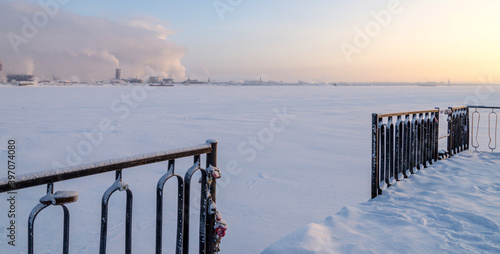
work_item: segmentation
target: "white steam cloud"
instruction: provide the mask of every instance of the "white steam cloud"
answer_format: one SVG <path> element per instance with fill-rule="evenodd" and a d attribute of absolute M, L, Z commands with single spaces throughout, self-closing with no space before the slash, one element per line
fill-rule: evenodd
<path fill-rule="evenodd" d="M 83 50 L 84 55 L 85 53 L 88 57 L 92 57 L 94 56 L 105 61 L 114 64 L 118 69 L 119 65 L 119 60 L 106 49 L 98 52 L 94 50 L 90 49 L 87 49 Z M 78 56 L 78 54 L 75 55 Z"/>
<path fill-rule="evenodd" d="M 82 16 L 64 11 L 62 5 L 57 11 L 47 12 L 41 5 L 17 1 L 13 2 L 0 0 L 0 59 L 3 63 L 5 73 L 20 73 L 27 72 L 48 79 L 55 75 L 64 79 L 93 80 L 109 79 L 114 77 L 115 68 L 120 67 L 124 78 L 131 77 L 142 77 L 148 74 L 148 69 L 155 69 L 163 76 L 170 74 L 176 79 L 181 79 L 185 77 L 185 69 L 181 62 L 185 49 L 167 40 L 173 32 L 166 28 L 166 22 L 159 19 L 147 17 L 139 19 L 117 21 L 99 17 Z M 45 13 L 48 19 L 41 18 L 40 13 Z M 17 38 L 16 43 L 12 44 L 13 38 Z"/>
<path fill-rule="evenodd" d="M 28 58 L 25 62 L 26 70 L 26 74 L 31 74 L 29 75 L 33 74 L 35 67 L 34 60 L 32 58 Z"/>

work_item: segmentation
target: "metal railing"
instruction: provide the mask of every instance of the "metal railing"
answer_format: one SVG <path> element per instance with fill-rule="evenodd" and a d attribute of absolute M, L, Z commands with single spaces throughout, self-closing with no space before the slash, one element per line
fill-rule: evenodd
<path fill-rule="evenodd" d="M 409 112 L 390 114 L 372 114 L 372 170 L 371 193 L 373 198 L 381 194 L 383 190 L 398 181 L 408 177 L 419 169 L 426 167 L 441 158 L 447 158 L 473 147 L 477 150 L 480 145 L 479 137 L 481 113 L 477 109 L 487 109 L 492 111 L 488 113 L 487 131 L 488 135 L 488 147 L 492 152 L 497 148 L 498 116 L 494 109 L 500 109 L 500 107 L 484 106 L 463 106 L 461 107 L 451 107 L 442 112 L 447 114 L 447 135 L 439 138 L 439 119 L 440 113 L 439 108 L 433 110 Z M 439 153 L 439 140 L 447 138 L 446 151 Z"/>
<path fill-rule="evenodd" d="M 162 253 L 163 198 L 164 194 L 163 189 L 166 182 L 172 178 L 176 178 L 178 185 L 177 218 L 176 253 L 189 253 L 190 192 L 191 180 L 194 173 L 200 171 L 202 175 L 201 180 L 200 222 L 199 243 L 199 253 L 206 253 L 210 254 L 218 251 L 220 239 L 225 233 L 225 222 L 221 220 L 220 215 L 216 209 L 216 179 L 220 177 L 220 171 L 217 167 L 217 140 L 209 140 L 204 144 L 198 146 L 133 157 L 62 170 L 39 172 L 17 177 L 15 182 L 0 178 L 0 193 L 13 191 L 34 186 L 47 185 L 46 195 L 41 198 L 39 203 L 32 211 L 28 219 L 28 253 L 32 254 L 34 250 L 34 231 L 35 219 L 39 212 L 51 205 L 57 205 L 63 208 L 64 215 L 63 254 L 69 253 L 69 224 L 70 216 L 69 209 L 64 205 L 78 200 L 78 192 L 70 191 L 58 191 L 54 194 L 54 183 L 58 182 L 112 171 L 116 172 L 115 181 L 105 192 L 102 198 L 101 217 L 100 246 L 99 253 L 104 254 L 106 250 L 108 213 L 108 202 L 112 194 L 117 191 L 126 191 L 127 195 L 126 207 L 125 246 L 125 253 L 130 254 L 132 250 L 132 218 L 133 196 L 130 186 L 122 181 L 123 176 L 122 170 L 128 168 L 165 161 L 168 161 L 168 172 L 160 178 L 157 184 L 156 221 L 156 253 Z M 175 160 L 186 157 L 193 157 L 194 164 L 183 177 L 175 173 Z M 201 168 L 201 158 L 202 154 L 206 154 L 206 168 Z"/>
<path fill-rule="evenodd" d="M 372 198 L 376 197 L 385 189 L 394 183 L 408 177 L 419 169 L 426 167 L 438 159 L 439 121 L 439 109 L 434 110 L 420 111 L 396 113 L 392 114 L 372 114 L 372 184 L 371 188 Z"/>
<path fill-rule="evenodd" d="M 447 154 L 449 156 L 453 156 L 453 155 L 469 149 L 469 136 L 470 131 L 469 118 L 469 109 L 466 105 L 461 107 L 450 107 L 448 113 L 448 131 Z"/>
<path fill-rule="evenodd" d="M 493 152 L 497 147 L 498 125 L 498 115 L 495 111 L 496 109 L 500 109 L 500 107 L 488 106 L 468 106 L 469 110 L 475 109 L 471 114 L 470 134 L 471 138 L 471 145 L 476 151 L 480 146 L 480 141 L 479 137 L 481 122 L 481 112 L 477 109 L 484 109 L 492 110 L 487 113 L 488 117 L 487 119 L 488 123 L 487 124 L 488 140 L 486 140 L 488 143 L 488 148 Z"/>

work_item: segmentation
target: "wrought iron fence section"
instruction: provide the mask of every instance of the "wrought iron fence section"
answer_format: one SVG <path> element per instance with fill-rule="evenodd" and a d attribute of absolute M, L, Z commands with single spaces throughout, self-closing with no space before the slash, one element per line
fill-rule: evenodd
<path fill-rule="evenodd" d="M 371 193 L 373 198 L 381 194 L 384 189 L 421 169 L 429 166 L 439 159 L 449 157 L 466 150 L 471 146 L 477 150 L 480 145 L 479 137 L 479 129 L 481 121 L 481 114 L 477 109 L 486 109 L 491 110 L 487 115 L 488 148 L 493 151 L 497 148 L 498 128 L 498 116 L 496 112 L 500 107 L 482 106 L 464 106 L 460 107 L 451 107 L 444 111 L 447 116 L 447 135 L 439 138 L 439 119 L 441 111 L 437 108 L 433 110 L 408 112 L 391 114 L 372 114 L 372 176 Z M 439 139 L 447 139 L 446 151 L 439 151 Z M 470 113 L 473 108 L 474 112 Z"/>
<path fill-rule="evenodd" d="M 469 109 L 468 106 L 449 108 L 448 119 L 448 124 L 449 128 L 448 135 L 448 146 L 447 150 L 449 156 L 453 156 L 453 155 L 469 149 L 469 134 L 470 128 L 469 123 Z"/>
<path fill-rule="evenodd" d="M 382 191 L 396 182 L 408 177 L 419 169 L 426 167 L 438 159 L 438 151 L 439 109 L 433 110 L 409 112 L 390 114 L 372 114 L 372 199 L 382 193 Z"/>
<path fill-rule="evenodd" d="M 216 196 L 216 179 L 220 177 L 220 171 L 217 167 L 217 140 L 207 140 L 206 144 L 198 146 L 127 158 L 67 169 L 41 172 L 19 176 L 15 182 L 10 182 L 6 179 L 0 179 L 0 193 L 7 192 L 40 185 L 47 185 L 47 194 L 40 199 L 40 203 L 33 209 L 28 219 L 28 254 L 34 253 L 34 225 L 37 214 L 50 205 L 58 205 L 62 207 L 64 212 L 63 253 L 69 253 L 69 232 L 70 213 L 65 204 L 75 202 L 78 198 L 78 192 L 63 192 L 59 191 L 54 194 L 54 183 L 86 176 L 115 171 L 115 181 L 104 193 L 102 199 L 99 253 L 106 254 L 108 211 L 108 202 L 113 193 L 117 191 L 123 191 L 127 193 L 125 225 L 125 253 L 130 254 L 132 250 L 132 219 L 133 195 L 129 185 L 123 182 L 123 169 L 165 161 L 168 161 L 167 173 L 160 178 L 157 184 L 156 221 L 156 253 L 162 253 L 163 227 L 163 206 L 164 192 L 163 187 L 168 180 L 175 178 L 178 183 L 176 248 L 175 253 L 189 253 L 189 223 L 191 179 L 195 172 L 200 171 L 202 176 L 200 181 L 201 185 L 199 249 L 199 253 L 211 254 L 219 250 L 220 235 L 224 233 L 227 226 L 220 217 L 220 213 L 209 210 L 209 203 L 215 208 Z M 175 173 L 175 159 L 193 157 L 194 163 L 184 177 Z M 206 157 L 206 169 L 218 169 L 218 173 L 208 174 L 205 169 L 201 168 L 201 157 L 204 153 Z M 216 222 L 221 226 L 216 237 Z"/>

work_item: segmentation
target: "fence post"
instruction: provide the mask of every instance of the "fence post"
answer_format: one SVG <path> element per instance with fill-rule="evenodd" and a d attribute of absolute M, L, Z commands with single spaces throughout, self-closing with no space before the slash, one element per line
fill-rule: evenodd
<path fill-rule="evenodd" d="M 453 112 L 451 107 L 449 107 L 448 110 L 448 119 L 447 117 L 448 125 L 448 136 L 447 149 L 448 155 L 450 158 L 453 154 L 453 125 L 452 120 L 453 120 L 452 116 Z"/>
<path fill-rule="evenodd" d="M 215 239 L 215 216 L 209 214 L 209 209 L 206 209 L 205 213 L 206 213 L 206 253 L 209 254 L 213 254 L 215 246 L 214 247 Z M 207 140 L 207 143 L 211 144 L 212 149 L 211 153 L 207 154 L 206 163 L 206 169 L 211 165 L 213 167 L 217 167 L 217 150 L 218 140 Z M 213 179 L 209 186 L 210 193 L 210 197 L 215 204 L 216 202 L 216 179 Z"/>
<path fill-rule="evenodd" d="M 465 145 L 465 150 L 469 150 L 470 140 L 472 136 L 470 134 L 470 125 L 469 110 L 469 106 L 468 106 L 464 109 L 466 110 L 465 123 L 467 126 L 466 131 L 467 133 L 465 134 L 466 138 Z"/>
<path fill-rule="evenodd" d="M 372 115 L 372 178 L 371 197 L 374 198 L 378 195 L 379 195 L 379 182 L 380 184 L 379 176 L 378 149 L 379 142 L 378 141 L 378 114 L 374 113 Z"/>
<path fill-rule="evenodd" d="M 440 117 L 440 111 L 439 107 L 436 107 L 437 112 L 434 114 L 434 118 L 435 122 L 433 122 L 434 126 L 434 134 L 433 132 L 434 138 L 434 144 L 433 157 L 434 161 L 437 161 L 439 157 L 439 135 Z"/>
<path fill-rule="evenodd" d="M 405 117 L 405 125 L 404 123 L 405 128 L 404 133 L 405 137 L 404 142 L 404 177 L 407 178 L 410 176 L 411 158 L 411 125 L 410 116 L 408 113 Z"/>

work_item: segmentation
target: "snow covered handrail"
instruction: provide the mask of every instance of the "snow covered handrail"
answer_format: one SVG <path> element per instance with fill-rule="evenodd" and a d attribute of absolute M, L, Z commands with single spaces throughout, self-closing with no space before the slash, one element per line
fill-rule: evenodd
<path fill-rule="evenodd" d="M 208 143 L 197 146 L 165 151 L 161 152 L 130 157 L 99 162 L 65 169 L 45 171 L 17 176 L 15 183 L 6 178 L 0 179 L 0 193 L 41 185 L 93 175 L 116 170 L 134 167 L 142 165 L 148 164 L 180 158 L 209 153 L 212 151 L 211 144 Z"/>
<path fill-rule="evenodd" d="M 62 207 L 64 212 L 63 254 L 69 253 L 69 209 L 64 205 L 78 200 L 78 192 L 72 191 L 58 191 L 54 193 L 54 182 L 58 182 L 112 171 L 116 172 L 115 182 L 104 192 L 102 199 L 100 243 L 99 254 L 106 254 L 108 211 L 109 198 L 117 191 L 127 191 L 127 200 L 125 224 L 125 253 L 130 254 L 132 250 L 132 218 L 133 196 L 130 185 L 122 181 L 122 169 L 165 161 L 168 161 L 168 171 L 158 180 L 156 194 L 156 253 L 162 253 L 163 229 L 163 214 L 164 184 L 171 179 L 176 178 L 178 184 L 176 248 L 174 253 L 181 254 L 189 254 L 189 236 L 191 181 L 193 176 L 197 171 L 201 171 L 201 188 L 199 228 L 199 253 L 210 254 L 221 251 L 219 245 L 227 229 L 227 225 L 216 208 L 216 179 L 221 178 L 221 171 L 217 166 L 217 140 L 207 140 L 205 144 L 197 146 L 113 160 L 106 161 L 60 170 L 55 170 L 18 176 L 14 182 L 7 179 L 0 179 L 0 193 L 13 191 L 34 186 L 47 185 L 47 193 L 39 200 L 39 204 L 32 210 L 28 220 L 28 254 L 34 254 L 34 228 L 36 215 L 50 205 L 57 205 Z M 194 164 L 183 177 L 175 173 L 175 159 L 193 157 Z M 206 165 L 203 169 L 201 157 L 206 154 Z"/>
<path fill-rule="evenodd" d="M 433 163 L 438 159 L 439 119 L 439 108 L 432 110 L 407 112 L 388 114 L 372 114 L 372 179 L 371 188 L 372 198 L 376 197 L 385 189 L 394 183 L 408 177 L 419 169 Z"/>

